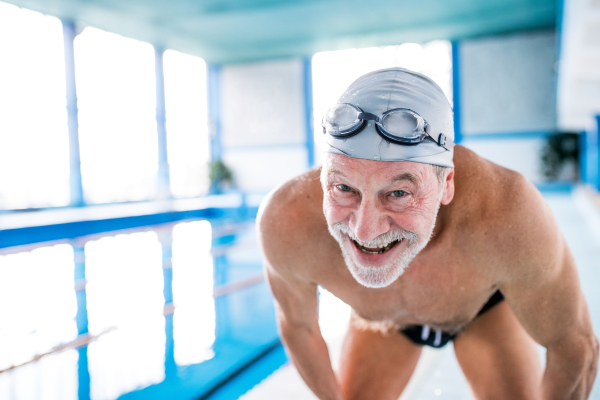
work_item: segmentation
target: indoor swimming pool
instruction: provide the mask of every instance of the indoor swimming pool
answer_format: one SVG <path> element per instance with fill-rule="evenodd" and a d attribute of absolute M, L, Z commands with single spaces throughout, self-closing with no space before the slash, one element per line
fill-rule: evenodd
<path fill-rule="evenodd" d="M 44 399 L 70 400 L 169 399 L 315 399 L 288 361 L 278 338 L 271 295 L 263 279 L 261 257 L 256 241 L 254 219 L 224 218 L 193 219 L 82 236 L 76 238 L 0 249 L 0 398 L 9 400 Z M 569 193 L 545 193 L 546 197 L 575 256 L 595 327 L 600 325 L 600 291 L 596 288 L 600 278 L 600 213 L 582 188 Z M 425 349 L 416 371 L 402 399 L 470 399 L 471 395 L 450 345 L 441 350 Z M 321 289 L 319 317 L 322 331 L 336 365 L 342 339 L 350 314 L 349 306 Z M 595 386 L 591 399 L 600 399 L 600 390 Z"/>
<path fill-rule="evenodd" d="M 261 257 L 256 244 L 253 221 L 218 219 L 214 220 L 191 220 L 79 237 L 71 240 L 0 249 L 0 372 L 0 399 L 108 400 L 113 399 L 196 399 L 205 397 L 232 374 L 279 343 L 277 335 L 272 301 L 262 275 Z"/>
<path fill-rule="evenodd" d="M 433 261 L 397 285 L 432 280 L 456 301 L 444 303 L 432 286 L 393 293 L 418 315 L 409 323 L 425 323 L 419 339 L 437 343 L 456 322 L 465 327 L 474 302 L 468 288 L 502 275 L 488 269 L 498 251 L 534 256 L 527 240 L 516 240 L 538 217 L 525 215 L 518 223 L 489 224 L 488 213 L 500 202 L 513 206 L 520 193 L 510 193 L 513 171 L 542 191 L 574 254 L 594 327 L 600 333 L 600 43 L 590 39 L 600 26 L 600 0 L 471 0 L 414 2 L 357 0 L 352 8 L 337 0 L 123 0 L 0 0 L 0 400 L 316 400 L 295 368 L 279 334 L 272 295 L 264 274 L 255 221 L 261 203 L 272 192 L 266 224 L 285 228 L 281 236 L 266 236 L 274 257 L 306 263 L 292 266 L 358 307 L 365 318 L 393 315 L 397 299 L 373 288 L 392 281 L 402 263 L 388 262 L 398 254 L 416 249 L 435 214 L 428 200 L 435 186 L 424 166 L 430 166 L 444 189 L 439 196 L 459 203 L 439 215 L 451 227 L 467 224 L 457 235 L 439 225 L 438 248 L 428 248 Z M 358 267 L 341 279 L 310 269 L 330 248 L 312 227 L 318 218 L 295 218 L 320 206 L 315 172 L 323 166 L 334 203 L 329 220 L 336 221 L 360 197 L 355 224 L 356 246 L 347 240 Z M 411 379 L 399 400 L 474 400 L 451 343 L 442 349 L 424 348 Z M 314 285 L 312 329 L 318 326 L 328 348 L 333 369 L 338 369 L 352 309 L 324 287 Z M 398 211 L 396 222 L 418 237 L 392 232 L 383 240 L 361 242 L 376 231 L 374 219 Z M 478 259 L 482 269 L 468 282 L 444 264 Z M 298 360 L 307 359 L 307 379 L 329 377 L 318 373 L 308 348 L 300 346 Z M 507 367 L 481 350 L 464 353 L 483 372 L 483 361 Z M 282 296 L 295 296 L 289 285 L 306 279 L 281 272 Z M 501 238 L 493 246 L 459 247 L 479 232 L 479 238 Z M 302 320 L 302 304 L 285 316 L 293 325 Z M 575 372 L 563 380 L 548 379 L 558 387 L 577 384 Z M 591 353 L 591 347 L 572 347 L 572 356 Z M 481 195 L 480 217 L 468 205 Z M 451 258 L 441 252 L 450 242 L 457 245 Z M 537 302 L 560 300 L 557 289 Z M 590 398 L 600 400 L 600 385 L 597 381 Z M 369 399 L 378 396 L 371 388 L 360 387 Z M 384 384 L 377 371 L 366 368 L 376 376 L 372 384 Z M 388 267 L 379 271 L 363 267 L 374 263 Z M 376 307 L 378 302 L 391 302 L 388 310 Z M 545 363 L 545 349 L 539 345 L 539 358 Z"/>

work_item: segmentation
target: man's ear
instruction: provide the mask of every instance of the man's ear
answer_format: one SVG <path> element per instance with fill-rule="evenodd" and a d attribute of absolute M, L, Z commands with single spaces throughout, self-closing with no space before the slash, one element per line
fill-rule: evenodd
<path fill-rule="evenodd" d="M 443 184 L 444 186 L 444 190 L 441 201 L 441 205 L 446 205 L 450 203 L 454 196 L 455 191 L 454 178 L 454 169 L 451 169 L 449 173 L 446 176 L 446 178 Z"/>

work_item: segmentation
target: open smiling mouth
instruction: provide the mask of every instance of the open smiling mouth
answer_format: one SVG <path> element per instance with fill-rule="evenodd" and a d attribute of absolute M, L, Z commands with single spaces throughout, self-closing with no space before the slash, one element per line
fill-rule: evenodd
<path fill-rule="evenodd" d="M 352 240 L 357 248 L 362 252 L 366 254 L 374 255 L 375 254 L 381 254 L 388 251 L 392 248 L 397 244 L 403 240 L 396 240 L 390 243 L 384 247 L 377 248 L 373 248 L 367 247 L 352 239 Z"/>

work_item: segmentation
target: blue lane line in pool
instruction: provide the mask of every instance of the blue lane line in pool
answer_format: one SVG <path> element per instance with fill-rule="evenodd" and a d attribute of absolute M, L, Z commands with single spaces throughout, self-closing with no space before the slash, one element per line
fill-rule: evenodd
<path fill-rule="evenodd" d="M 86 346 L 77 350 L 78 352 L 78 362 L 77 366 L 78 372 L 78 400 L 90 400 L 90 376 L 88 362 L 88 347 Z"/>

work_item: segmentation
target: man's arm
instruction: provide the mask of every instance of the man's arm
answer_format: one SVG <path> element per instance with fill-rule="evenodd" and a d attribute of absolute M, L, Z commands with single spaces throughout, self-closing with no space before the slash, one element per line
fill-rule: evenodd
<path fill-rule="evenodd" d="M 327 347 L 319 329 L 317 307 L 317 285 L 284 277 L 265 261 L 265 268 L 268 281 L 276 300 L 277 319 L 282 338 L 288 349 L 295 366 L 306 383 L 320 400 L 339 400 L 344 399 L 332 369 Z"/>
<path fill-rule="evenodd" d="M 344 400 L 331 365 L 328 350 L 322 337 L 318 323 L 318 307 L 317 284 L 310 279 L 310 266 L 315 260 L 326 265 L 328 261 L 319 255 L 319 242 L 314 240 L 315 232 L 315 217 L 305 210 L 311 203 L 315 207 L 314 214 L 322 215 L 320 200 L 312 203 L 306 200 L 313 192 L 307 187 L 296 187 L 316 179 L 318 184 L 318 171 L 310 172 L 298 182 L 289 182 L 266 198 L 261 207 L 257 220 L 258 239 L 263 254 L 265 274 L 274 296 L 278 323 L 282 338 L 297 369 L 309 388 L 322 400 Z M 300 198 L 297 193 L 303 193 Z"/>
<path fill-rule="evenodd" d="M 596 376 L 598 360 L 598 342 L 593 332 L 589 312 L 580 284 L 575 262 L 551 212 L 541 197 L 536 194 L 521 202 L 523 213 L 518 220 L 513 221 L 511 233 L 520 232 L 513 239 L 513 249 L 508 249 L 513 263 L 507 280 L 501 289 L 518 319 L 533 338 L 547 349 L 545 370 L 542 382 L 542 396 L 543 400 L 558 399 L 587 399 Z"/>

